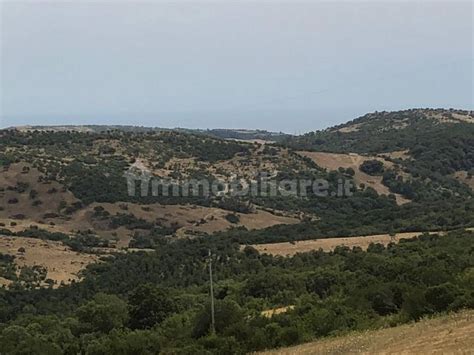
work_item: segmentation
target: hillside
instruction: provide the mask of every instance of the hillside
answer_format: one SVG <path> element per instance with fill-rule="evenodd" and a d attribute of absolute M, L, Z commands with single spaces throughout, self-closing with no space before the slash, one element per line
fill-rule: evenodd
<path fill-rule="evenodd" d="M 325 152 L 371 154 L 381 155 L 403 166 L 404 170 L 413 175 L 428 178 L 439 174 L 444 176 L 461 172 L 467 172 L 471 174 L 474 166 L 474 115 L 471 111 L 447 110 L 415 109 L 397 112 L 377 112 L 365 115 L 345 124 L 330 128 L 324 131 L 312 132 L 299 137 L 291 137 L 284 141 L 286 145 L 295 149 Z"/>
<path fill-rule="evenodd" d="M 233 130 L 194 131 L 128 127 L 92 126 L 0 130 L 0 325 L 0 342 L 6 354 L 24 353 L 33 348 L 49 354 L 94 354 L 117 353 L 126 348 L 128 353 L 239 354 L 289 346 L 339 334 L 413 322 L 427 316 L 474 307 L 472 243 L 474 222 L 473 160 L 474 150 L 472 114 L 462 110 L 412 110 L 370 114 L 343 125 L 295 137 L 259 131 Z M 213 260 L 216 334 L 210 333 L 209 260 Z"/>
<path fill-rule="evenodd" d="M 266 243 L 330 237 L 345 237 L 395 232 L 404 233 L 472 227 L 473 194 L 471 173 L 474 151 L 471 117 L 464 111 L 411 110 L 402 112 L 369 114 L 344 125 L 290 139 L 278 144 L 224 140 L 207 135 L 137 127 L 95 126 L 33 127 L 0 131 L 1 196 L 0 220 L 4 233 L 31 233 L 31 226 L 45 233 L 63 233 L 84 247 L 135 248 L 153 248 L 164 238 L 192 237 L 222 234 L 244 244 Z M 140 172 L 144 169 L 153 177 L 168 180 L 181 190 L 185 181 L 196 178 L 227 183 L 241 179 L 262 184 L 261 174 L 265 173 L 277 182 L 289 179 L 325 179 L 329 184 L 329 196 L 317 196 L 308 187 L 306 196 L 295 197 L 248 195 L 237 197 L 222 195 L 205 196 L 153 194 L 150 186 L 146 196 L 129 196 L 124 174 L 132 169 Z M 332 198 L 340 181 L 350 182 L 354 186 L 350 196 Z M 239 137 L 243 134 L 268 134 L 263 131 L 214 130 L 215 135 Z M 381 141 L 389 137 L 394 149 L 404 149 L 395 151 L 380 148 Z M 452 149 L 445 149 L 439 159 L 431 157 L 449 143 Z M 439 135 L 438 141 L 430 141 L 434 134 Z M 416 140 L 416 146 L 403 145 Z M 311 147 L 304 146 L 303 142 L 313 142 Z"/>
<path fill-rule="evenodd" d="M 344 336 L 330 338 L 294 347 L 274 350 L 262 353 L 263 354 L 281 355 L 292 354 L 299 355 L 308 354 L 329 354 L 352 353 L 371 354 L 376 353 L 393 354 L 408 353 L 412 354 L 427 353 L 444 353 L 469 354 L 474 347 L 474 339 L 472 335 L 474 331 L 474 311 L 465 311 L 458 313 L 430 319 L 425 319 L 417 323 L 379 330 L 351 334 Z"/>
<path fill-rule="evenodd" d="M 468 129 L 466 133 L 472 132 L 472 125 L 474 121 L 474 113 L 470 111 L 435 109 L 412 109 L 403 111 L 389 112 L 378 112 L 370 113 L 343 124 L 320 131 L 312 132 L 299 136 L 288 138 L 285 143 L 298 149 L 319 151 L 369 153 L 388 153 L 413 149 L 418 145 L 424 146 L 430 139 L 435 139 L 444 133 L 446 138 L 459 135 L 463 129 Z M 470 137 L 467 133 L 465 137 Z"/>

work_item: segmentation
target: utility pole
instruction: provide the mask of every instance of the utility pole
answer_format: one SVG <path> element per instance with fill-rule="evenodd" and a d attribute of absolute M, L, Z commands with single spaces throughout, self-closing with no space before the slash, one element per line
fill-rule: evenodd
<path fill-rule="evenodd" d="M 210 284 L 210 288 L 211 308 L 211 333 L 215 335 L 215 319 L 214 300 L 213 282 L 212 267 L 212 259 L 211 250 L 209 250 L 209 270 Z"/>

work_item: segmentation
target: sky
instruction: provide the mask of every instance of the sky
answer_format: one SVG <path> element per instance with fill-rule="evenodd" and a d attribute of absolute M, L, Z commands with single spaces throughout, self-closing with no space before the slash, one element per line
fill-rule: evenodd
<path fill-rule="evenodd" d="M 321 129 L 353 119 L 368 112 L 424 107 L 473 109 L 473 2 L 337 1 L 237 1 L 175 2 L 59 1 L 3 1 L 0 6 L 0 127 L 19 125 L 88 124 L 125 124 L 162 127 L 213 128 L 243 128 L 300 133 Z"/>

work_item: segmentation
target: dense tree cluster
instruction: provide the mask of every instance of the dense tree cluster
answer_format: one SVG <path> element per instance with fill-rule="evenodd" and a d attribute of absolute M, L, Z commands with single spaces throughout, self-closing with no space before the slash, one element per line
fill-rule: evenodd
<path fill-rule="evenodd" d="M 384 163 L 378 160 L 366 160 L 360 165 L 359 170 L 369 175 L 374 175 L 372 176 L 381 175 L 384 171 Z"/>
<path fill-rule="evenodd" d="M 316 251 L 287 258 L 260 255 L 249 246 L 242 251 L 229 239 L 185 239 L 168 242 L 162 241 L 154 253 L 117 254 L 107 261 L 89 267 L 84 280 L 58 289 L 0 290 L 0 342 L 4 351 L 10 354 L 28 353 L 77 354 L 133 353 L 154 354 L 159 352 L 194 353 L 240 353 L 294 344 L 329 335 L 369 327 L 392 326 L 439 312 L 474 307 L 474 273 L 472 232 L 452 232 L 445 236 L 425 235 L 413 240 L 403 240 L 397 245 L 371 245 L 366 252 L 358 248 L 339 247 L 333 252 Z M 212 250 L 216 281 L 216 334 L 210 333 L 210 316 L 206 262 L 208 249 Z M 262 315 L 263 310 L 287 306 L 287 312 L 269 318 Z"/>

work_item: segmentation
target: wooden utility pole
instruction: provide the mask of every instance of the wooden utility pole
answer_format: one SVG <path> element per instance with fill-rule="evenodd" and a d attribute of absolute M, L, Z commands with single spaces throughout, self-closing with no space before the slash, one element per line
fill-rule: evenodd
<path fill-rule="evenodd" d="M 211 333 L 215 335 L 215 319 L 214 300 L 213 282 L 212 267 L 212 257 L 210 249 L 209 252 L 209 270 L 210 284 L 210 288 L 211 308 Z"/>

